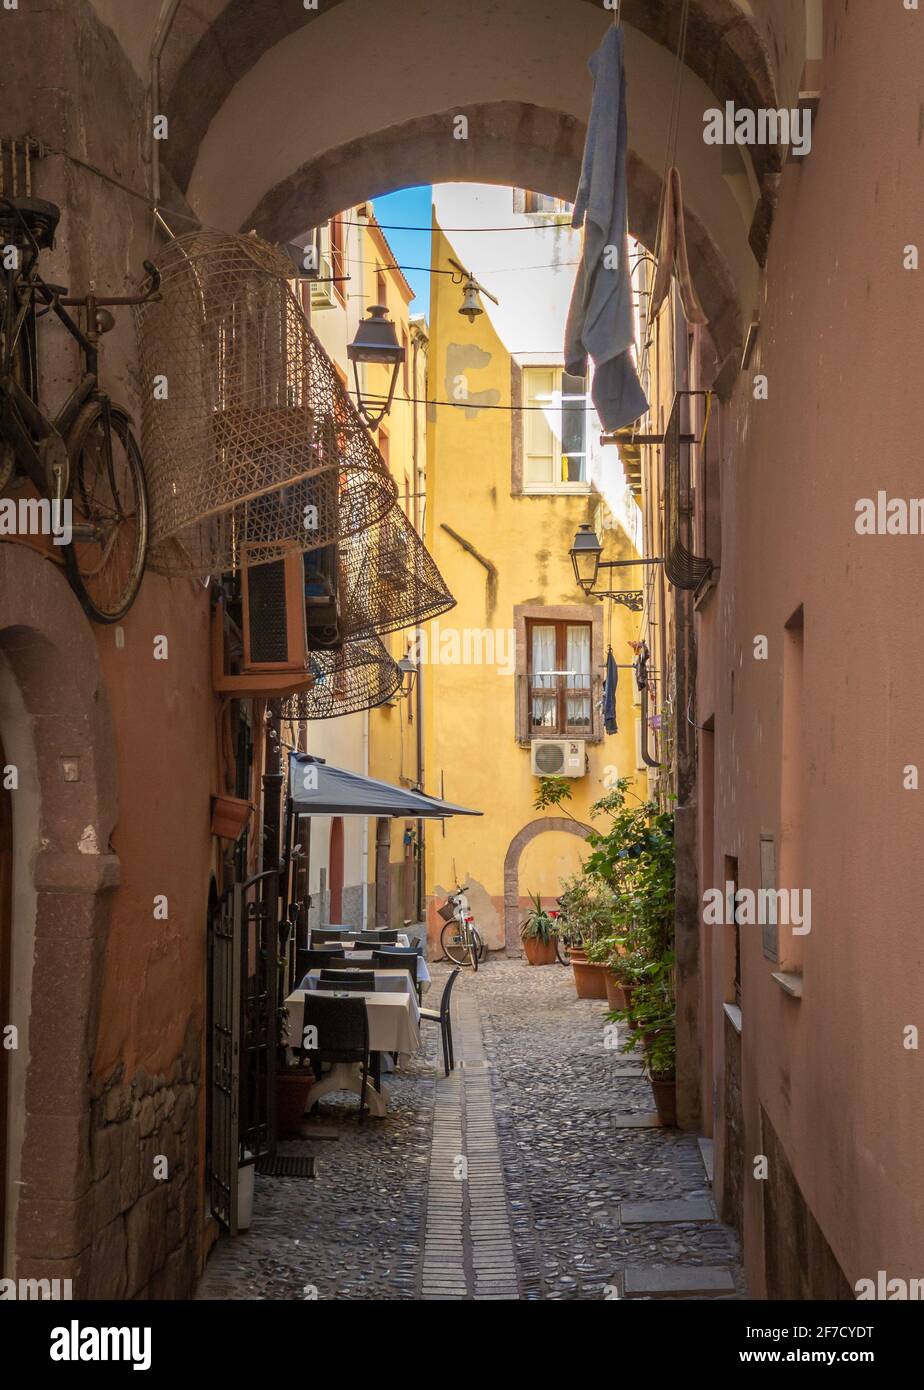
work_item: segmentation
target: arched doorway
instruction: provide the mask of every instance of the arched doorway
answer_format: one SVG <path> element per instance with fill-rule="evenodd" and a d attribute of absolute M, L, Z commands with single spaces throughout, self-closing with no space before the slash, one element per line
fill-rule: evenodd
<path fill-rule="evenodd" d="M 0 732 L 4 763 L 16 768 L 16 784 L 3 799 L 9 817 L 3 837 L 8 918 L 9 1002 L 1 1021 L 17 1028 L 17 1048 L 6 1056 L 7 1105 L 2 1138 L 5 1151 L 4 1276 L 30 1278 L 83 1251 L 94 1199 L 89 1116 L 98 1006 L 102 988 L 111 890 L 119 883 L 119 862 L 109 845 L 116 818 L 116 749 L 95 639 L 88 620 L 55 567 L 28 547 L 0 544 Z M 82 1284 L 76 1279 L 74 1297 L 81 1296 Z"/>
<path fill-rule="evenodd" d="M 2 1234 L 5 1229 L 7 1166 L 7 1138 L 9 1050 L 4 1034 L 10 1014 L 10 975 L 12 920 L 12 863 L 13 859 L 11 794 L 7 784 L 7 762 L 2 741 L 0 739 L 0 1254 L 2 1254 Z"/>
<path fill-rule="evenodd" d="M 525 847 L 540 835 L 550 832 L 562 832 L 586 839 L 592 828 L 567 817 L 543 817 L 525 825 L 512 839 L 506 853 L 504 867 L 504 902 L 505 954 L 515 956 L 520 954 L 519 927 L 519 870 L 520 860 Z"/>

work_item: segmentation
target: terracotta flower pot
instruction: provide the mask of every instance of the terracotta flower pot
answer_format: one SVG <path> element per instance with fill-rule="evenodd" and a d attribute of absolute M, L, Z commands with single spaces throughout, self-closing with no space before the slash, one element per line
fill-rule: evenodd
<path fill-rule="evenodd" d="M 652 1089 L 656 1108 L 662 1126 L 677 1127 L 676 1078 L 659 1078 L 652 1076 L 649 1078 Z"/>
<path fill-rule="evenodd" d="M 579 962 L 586 961 L 586 950 L 582 947 L 578 947 L 572 946 L 570 949 L 570 960 Z"/>
<path fill-rule="evenodd" d="M 611 1011 L 623 1010 L 627 1007 L 625 991 L 622 982 L 611 968 L 607 968 L 605 974 L 606 999 Z"/>
<path fill-rule="evenodd" d="M 277 1071 L 276 1080 L 277 1136 L 280 1139 L 299 1138 L 308 1092 L 315 1079 L 313 1071 L 301 1069 L 295 1071 Z"/>
<path fill-rule="evenodd" d="M 552 938 L 547 942 L 543 942 L 539 937 L 529 937 L 522 940 L 522 945 L 527 962 L 531 966 L 542 966 L 556 963 L 556 940 Z"/>
<path fill-rule="evenodd" d="M 219 795 L 212 798 L 211 822 L 211 833 L 224 839 L 237 840 L 249 820 L 254 808 L 248 801 L 226 795 Z"/>
<path fill-rule="evenodd" d="M 606 991 L 605 966 L 584 960 L 576 960 L 572 952 L 571 964 L 578 998 L 604 1000 L 607 996 Z"/>

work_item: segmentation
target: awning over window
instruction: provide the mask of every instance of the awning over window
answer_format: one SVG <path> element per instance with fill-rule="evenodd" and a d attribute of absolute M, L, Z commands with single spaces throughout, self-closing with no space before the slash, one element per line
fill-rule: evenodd
<path fill-rule="evenodd" d="M 311 755 L 292 752 L 289 763 L 289 792 L 295 811 L 301 814 L 382 816 L 420 818 L 440 818 L 458 815 L 480 815 L 484 813 L 456 805 L 422 793 L 399 787 L 352 772 L 337 768 Z"/>

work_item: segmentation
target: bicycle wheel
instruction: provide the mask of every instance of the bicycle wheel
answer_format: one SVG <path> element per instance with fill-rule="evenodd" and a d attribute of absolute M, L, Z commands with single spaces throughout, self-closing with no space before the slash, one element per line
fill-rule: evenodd
<path fill-rule="evenodd" d="M 125 616 L 135 599 L 143 576 L 148 541 L 148 505 L 140 452 L 132 432 L 130 417 L 118 407 L 110 406 L 108 436 L 111 443 L 111 469 L 107 455 L 107 425 L 105 404 L 95 400 L 81 412 L 67 440 L 71 464 L 71 499 L 73 506 L 74 539 L 64 550 L 69 580 L 89 617 L 98 623 L 115 623 Z"/>
<path fill-rule="evenodd" d="M 569 966 L 571 962 L 570 954 L 571 942 L 570 936 L 566 931 L 556 936 L 556 955 L 558 963 L 564 966 Z"/>
<path fill-rule="evenodd" d="M 33 367 L 33 354 L 31 348 L 31 319 L 27 317 L 23 323 L 11 355 L 11 373 L 17 384 L 34 400 L 35 396 L 35 375 Z M 0 437 L 0 496 L 4 496 L 16 470 L 16 456 L 12 443 Z M 6 359 L 6 289 L 0 283 L 0 368 Z"/>
<path fill-rule="evenodd" d="M 467 925 L 469 952 L 470 961 L 474 974 L 478 969 L 481 943 L 479 935 L 474 927 L 468 924 Z"/>
<path fill-rule="evenodd" d="M 443 954 L 454 964 L 465 967 L 472 965 L 470 946 L 470 929 L 455 921 L 446 924 L 442 930 L 440 938 L 440 944 Z"/>

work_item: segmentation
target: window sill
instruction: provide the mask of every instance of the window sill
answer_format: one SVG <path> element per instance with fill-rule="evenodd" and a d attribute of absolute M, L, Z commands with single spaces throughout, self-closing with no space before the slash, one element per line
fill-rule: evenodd
<path fill-rule="evenodd" d="M 592 489 L 589 483 L 572 483 L 568 484 L 523 484 L 519 496 L 554 496 L 558 495 L 569 496 L 578 495 L 582 496 L 590 494 Z"/>
<path fill-rule="evenodd" d="M 604 741 L 604 735 L 584 733 L 578 734 L 563 734 L 542 732 L 544 733 L 524 736 L 518 734 L 515 740 L 521 748 L 528 751 L 533 741 L 581 741 L 588 745 L 601 745 Z"/>
<path fill-rule="evenodd" d="M 803 977 L 801 973 L 778 971 L 780 972 L 772 972 L 772 978 L 777 981 L 783 991 L 791 997 L 801 999 L 803 995 Z"/>
<path fill-rule="evenodd" d="M 726 1016 L 739 1036 L 742 1032 L 742 1013 L 739 1006 L 729 1003 L 725 1003 L 723 1007 Z"/>

